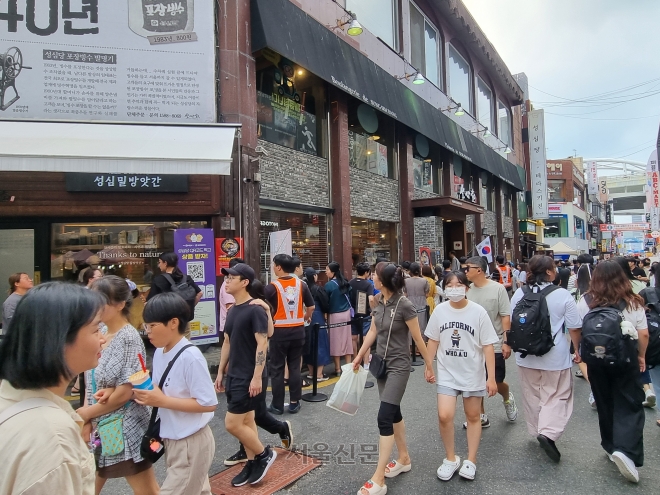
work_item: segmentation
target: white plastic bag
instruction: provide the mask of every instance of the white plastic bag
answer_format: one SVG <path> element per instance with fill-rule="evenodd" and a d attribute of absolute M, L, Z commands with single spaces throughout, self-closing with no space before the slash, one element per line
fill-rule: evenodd
<path fill-rule="evenodd" d="M 329 400 L 326 405 L 338 411 L 352 416 L 357 413 L 367 379 L 368 373 L 361 365 L 357 371 L 353 371 L 353 364 L 346 364 L 341 367 L 342 371 L 341 377 L 336 384 L 333 392 Z"/>

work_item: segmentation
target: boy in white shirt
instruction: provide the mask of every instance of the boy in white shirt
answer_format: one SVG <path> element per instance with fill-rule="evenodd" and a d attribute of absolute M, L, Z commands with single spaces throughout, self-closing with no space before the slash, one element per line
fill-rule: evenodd
<path fill-rule="evenodd" d="M 211 495 L 208 473 L 215 453 L 214 437 L 208 424 L 213 417 L 218 402 L 205 358 L 196 346 L 186 348 L 174 363 L 161 390 L 157 386 L 169 363 L 183 347 L 190 343 L 184 336 L 189 319 L 190 311 L 188 303 L 179 295 L 171 292 L 157 295 L 146 303 L 143 315 L 149 339 L 157 349 L 154 354 L 152 379 L 154 390 L 134 390 L 136 403 L 159 408 L 160 426 L 160 436 L 164 441 L 166 452 L 167 476 L 160 490 L 161 495 L 175 494 L 180 495 Z"/>
<path fill-rule="evenodd" d="M 478 304 L 466 299 L 469 283 L 465 274 L 461 272 L 450 272 L 443 281 L 443 289 L 448 300 L 433 311 L 424 334 L 429 338 L 427 346 L 429 353 L 437 353 L 437 372 L 436 376 L 440 433 L 447 455 L 437 472 L 438 479 L 449 481 L 460 466 L 459 476 L 473 481 L 476 473 L 476 459 L 482 428 L 480 416 L 483 397 L 492 397 L 498 392 L 495 376 L 495 354 L 493 346 L 499 339 L 486 310 Z M 461 465 L 460 458 L 454 454 L 454 419 L 458 394 L 462 395 L 467 424 L 468 456 Z"/>

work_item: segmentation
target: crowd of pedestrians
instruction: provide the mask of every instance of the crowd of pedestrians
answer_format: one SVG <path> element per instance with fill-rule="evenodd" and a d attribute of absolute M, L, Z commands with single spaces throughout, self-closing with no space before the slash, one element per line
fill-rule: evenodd
<path fill-rule="evenodd" d="M 294 446 L 293 424 L 280 416 L 299 413 L 304 380 L 327 381 L 324 367 L 333 364 L 335 375 L 340 376 L 342 362 L 369 369 L 377 381 L 380 403 L 374 415 L 379 434 L 378 466 L 357 495 L 385 495 L 388 479 L 412 470 L 402 406 L 415 352 L 424 362 L 424 379 L 436 387 L 439 433 L 445 454 L 436 474 L 444 482 L 455 476 L 474 480 L 482 429 L 490 426 L 483 398 L 500 395 L 508 422 L 518 421 L 518 407 L 506 378 L 506 360 L 514 355 L 522 390 L 519 398 L 528 432 L 553 462 L 561 461 L 559 441 L 572 415 L 574 396 L 572 364 L 580 366 L 575 375 L 590 382 L 590 403 L 597 410 L 602 448 L 627 481 L 637 482 L 643 461 L 644 407 L 655 407 L 654 383 L 660 383 L 660 334 L 660 288 L 655 264 L 632 258 L 617 258 L 596 264 L 590 255 L 580 255 L 572 266 L 538 254 L 523 264 L 509 264 L 500 256 L 492 267 L 481 257 L 459 258 L 453 253 L 437 267 L 407 261 L 400 265 L 381 259 L 374 265 L 358 262 L 349 281 L 336 261 L 326 265 L 324 286 L 319 283 L 321 272 L 284 253 L 273 257 L 273 281 L 263 286 L 250 266 L 237 258 L 222 270 L 224 280 L 219 292 L 220 327 L 224 336 L 217 379 L 213 382 L 204 356 L 185 336 L 202 291 L 179 270 L 176 254 L 163 252 L 145 304 L 134 283 L 90 267 L 78 285 L 52 282 L 33 287 L 28 275 L 20 272 L 9 277 L 9 296 L 3 306 L 4 337 L 0 346 L 0 465 L 8 475 L 0 477 L 0 493 L 100 493 L 108 478 L 125 478 L 135 494 L 211 494 L 208 473 L 215 454 L 215 441 L 209 425 L 222 392 L 227 398 L 226 431 L 237 439 L 238 451 L 224 461 L 226 465 L 243 464 L 232 485 L 260 484 L 277 457 L 277 451 L 261 441 L 258 428 L 278 437 L 285 450 Z M 458 396 L 462 395 L 468 451 L 464 460 L 455 449 L 455 421 Z M 84 373 L 84 406 L 74 411 L 64 398 L 70 385 Z M 147 338 L 156 349 L 150 375 L 145 367 L 146 348 L 132 322 L 143 322 Z M 152 465 L 165 452 L 167 475 L 159 488 Z M 312 327 L 319 325 L 315 347 L 309 346 Z M 272 402 L 265 401 L 270 378 Z"/>

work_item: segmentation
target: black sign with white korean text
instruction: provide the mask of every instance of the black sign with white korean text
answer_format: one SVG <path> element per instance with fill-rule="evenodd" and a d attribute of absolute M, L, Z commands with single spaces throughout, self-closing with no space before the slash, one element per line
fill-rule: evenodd
<path fill-rule="evenodd" d="M 66 192 L 123 192 L 156 193 L 189 192 L 189 180 L 187 175 L 155 174 L 98 174 L 76 173 L 65 173 Z"/>

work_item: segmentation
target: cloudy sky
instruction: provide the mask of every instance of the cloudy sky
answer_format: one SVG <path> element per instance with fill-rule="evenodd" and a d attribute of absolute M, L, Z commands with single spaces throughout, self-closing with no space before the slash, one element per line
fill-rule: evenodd
<path fill-rule="evenodd" d="M 623 158 L 646 163 L 656 141 L 660 119 L 660 72 L 658 32 L 660 19 L 660 0 L 463 0 L 512 73 L 526 72 L 530 85 L 530 98 L 536 108 L 545 108 L 547 158 L 562 158 L 574 155 L 590 158 Z"/>

